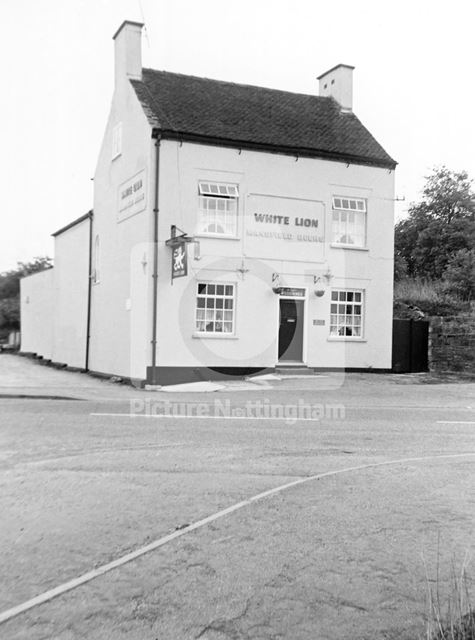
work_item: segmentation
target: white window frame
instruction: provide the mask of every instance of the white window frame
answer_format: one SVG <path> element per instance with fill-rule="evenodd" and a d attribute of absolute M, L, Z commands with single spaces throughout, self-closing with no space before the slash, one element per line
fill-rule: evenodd
<path fill-rule="evenodd" d="M 362 198 L 343 196 L 333 196 L 332 201 L 331 242 L 333 246 L 348 248 L 357 248 L 362 249 L 366 248 L 367 228 L 367 203 L 366 199 Z M 358 225 L 358 218 L 363 222 Z M 359 228 L 360 233 L 357 232 Z"/>
<path fill-rule="evenodd" d="M 112 145 L 111 154 L 112 160 L 118 157 L 122 154 L 122 122 L 118 122 L 113 128 L 112 133 Z"/>
<path fill-rule="evenodd" d="M 230 238 L 237 238 L 238 232 L 239 185 L 231 183 L 224 183 L 207 180 L 200 180 L 198 184 L 199 209 L 198 214 L 198 222 L 196 235 L 209 237 Z M 214 225 L 214 229 L 208 230 L 213 227 Z"/>
<path fill-rule="evenodd" d="M 362 289 L 355 289 L 339 288 L 331 290 L 330 303 L 330 311 L 329 334 L 329 339 L 358 340 L 363 340 L 365 328 L 365 291 Z"/>
<path fill-rule="evenodd" d="M 100 239 L 99 235 L 95 235 L 94 246 L 93 262 L 92 281 L 94 285 L 100 283 Z"/>
<path fill-rule="evenodd" d="M 235 335 L 236 301 L 236 284 L 228 282 L 208 282 L 198 281 L 196 289 L 195 320 L 195 334 L 202 336 L 214 336 L 231 337 Z"/>

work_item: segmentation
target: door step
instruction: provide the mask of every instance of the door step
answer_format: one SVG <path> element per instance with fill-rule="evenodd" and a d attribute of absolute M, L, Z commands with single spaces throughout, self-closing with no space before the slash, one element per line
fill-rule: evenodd
<path fill-rule="evenodd" d="M 290 375 L 295 376 L 307 376 L 314 375 L 314 369 L 308 367 L 304 365 L 280 365 L 280 364 L 276 366 L 275 371 L 276 374 L 286 376 Z"/>

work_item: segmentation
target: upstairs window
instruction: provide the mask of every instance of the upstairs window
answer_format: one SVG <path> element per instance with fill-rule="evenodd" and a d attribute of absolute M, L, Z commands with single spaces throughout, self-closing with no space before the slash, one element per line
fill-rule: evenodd
<path fill-rule="evenodd" d="M 93 261 L 92 280 L 93 283 L 96 284 L 100 282 L 100 239 L 98 235 L 96 235 L 94 243 Z"/>
<path fill-rule="evenodd" d="M 112 160 L 113 160 L 122 154 L 122 123 L 120 122 L 113 127 L 112 134 Z"/>
<path fill-rule="evenodd" d="M 356 198 L 334 197 L 332 211 L 332 244 L 344 245 L 362 248 L 366 246 L 366 200 Z"/>
<path fill-rule="evenodd" d="M 330 325 L 330 337 L 350 337 L 363 338 L 363 292 L 360 290 L 332 290 L 331 294 Z"/>
<path fill-rule="evenodd" d="M 199 213 L 197 234 L 213 236 L 226 236 L 235 237 L 237 234 L 237 220 L 238 202 L 239 194 L 237 185 L 224 183 L 210 182 L 199 182 Z"/>
<path fill-rule="evenodd" d="M 196 331 L 211 334 L 232 334 L 234 331 L 235 285 L 231 284 L 198 283 L 197 290 L 197 300 L 195 324 Z"/>

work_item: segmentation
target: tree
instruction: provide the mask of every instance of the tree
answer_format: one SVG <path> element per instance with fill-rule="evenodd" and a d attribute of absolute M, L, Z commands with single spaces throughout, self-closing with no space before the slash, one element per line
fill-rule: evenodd
<path fill-rule="evenodd" d="M 453 256 L 464 249 L 468 251 L 475 248 L 475 194 L 467 172 L 454 172 L 444 167 L 434 169 L 432 174 L 426 178 L 422 201 L 410 205 L 408 217 L 397 224 L 395 228 L 395 253 L 400 261 L 404 260 L 408 276 L 432 279 L 440 279 Z"/>
<path fill-rule="evenodd" d="M 456 295 L 464 300 L 468 300 L 475 299 L 475 249 L 469 250 L 463 249 L 456 252 L 449 262 L 444 272 L 444 282 L 446 290 Z"/>
<path fill-rule="evenodd" d="M 32 261 L 27 263 L 19 262 L 16 269 L 7 271 L 0 274 L 0 331 L 4 334 L 11 330 L 17 330 L 20 326 L 20 279 L 28 275 L 48 269 L 52 267 L 52 260 L 48 257 L 35 257 Z"/>

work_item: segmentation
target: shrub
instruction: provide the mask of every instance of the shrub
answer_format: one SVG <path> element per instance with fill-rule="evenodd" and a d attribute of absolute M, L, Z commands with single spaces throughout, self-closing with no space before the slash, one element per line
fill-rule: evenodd
<path fill-rule="evenodd" d="M 394 296 L 394 317 L 407 317 L 411 318 L 420 317 L 419 309 L 426 316 L 438 316 L 457 315 L 470 310 L 470 303 L 456 295 L 446 290 L 443 282 L 426 280 L 418 278 L 406 278 L 395 283 Z"/>

